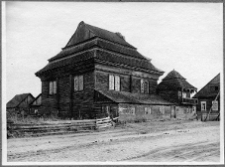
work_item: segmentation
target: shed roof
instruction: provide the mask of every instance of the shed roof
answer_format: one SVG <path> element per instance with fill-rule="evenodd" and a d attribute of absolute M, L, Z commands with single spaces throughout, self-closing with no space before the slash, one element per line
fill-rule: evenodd
<path fill-rule="evenodd" d="M 32 96 L 30 97 L 34 98 L 32 94 L 30 93 L 26 93 L 22 94 L 19 94 L 14 96 L 7 104 L 7 108 L 14 108 L 19 106 L 19 104 L 29 96 Z"/>
<path fill-rule="evenodd" d="M 160 90 L 166 90 L 171 89 L 175 90 L 180 89 L 190 89 L 197 90 L 197 88 L 196 88 L 188 82 L 186 80 L 186 78 L 185 78 L 178 72 L 174 70 L 172 70 L 172 71 L 168 73 L 168 74 L 162 81 L 158 86 L 157 89 Z"/>
<path fill-rule="evenodd" d="M 211 80 L 201 89 L 193 96 L 196 98 L 202 98 L 207 97 L 205 98 L 212 97 L 216 97 L 220 89 L 220 73 L 218 74 Z M 212 91 L 210 90 L 210 86 L 218 86 L 219 90 L 218 88 L 218 92 L 214 91 Z"/>
<path fill-rule="evenodd" d="M 100 90 L 94 90 L 105 96 L 111 100 L 117 103 L 126 103 L 139 104 L 143 104 L 160 105 L 173 105 L 173 103 L 167 101 L 161 98 L 160 96 L 147 94 L 138 94 L 127 92 L 116 91 Z"/>

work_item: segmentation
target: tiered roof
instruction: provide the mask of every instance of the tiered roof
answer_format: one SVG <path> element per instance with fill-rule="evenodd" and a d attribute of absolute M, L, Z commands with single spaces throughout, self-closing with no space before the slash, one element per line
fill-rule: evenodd
<path fill-rule="evenodd" d="M 178 72 L 174 70 L 169 73 L 168 74 L 162 81 L 158 86 L 157 89 L 160 90 L 166 90 L 170 89 L 171 90 L 186 89 L 195 90 L 196 92 L 197 88 L 196 88 L 188 82 L 186 80 L 186 78 L 185 78 Z"/>
<path fill-rule="evenodd" d="M 49 63 L 42 69 L 35 74 L 39 76 L 47 71 L 56 69 L 61 68 L 65 66 L 76 66 L 77 63 L 87 60 L 90 61 L 92 60 L 104 64 L 109 64 L 115 66 L 123 67 L 131 69 L 134 69 L 147 72 L 155 73 L 159 75 L 163 75 L 163 72 L 155 67 L 150 61 L 138 52 L 136 48 L 131 45 L 127 42 L 125 40 L 119 33 L 115 33 L 99 28 L 89 25 L 83 22 L 81 22 L 78 26 L 77 30 L 75 32 L 72 36 L 67 44 L 60 53 L 53 57 L 49 59 Z"/>

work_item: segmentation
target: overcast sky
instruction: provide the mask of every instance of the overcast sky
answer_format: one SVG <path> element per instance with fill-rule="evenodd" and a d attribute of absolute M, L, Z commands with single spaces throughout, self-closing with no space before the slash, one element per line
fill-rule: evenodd
<path fill-rule="evenodd" d="M 186 78 L 189 83 L 200 89 L 217 74 L 222 71 L 223 53 L 223 17 L 222 3 L 122 3 L 58 2 L 6 2 L 6 79 L 7 93 L 6 100 L 8 101 L 17 94 L 30 92 L 36 97 L 41 91 L 41 80 L 33 74 L 48 64 L 48 59 L 56 55 L 66 44 L 75 31 L 80 21 L 114 32 L 119 32 L 123 34 L 127 42 L 136 47 L 141 54 L 151 59 L 154 65 L 165 72 L 161 79 L 169 72 L 174 69 Z"/>

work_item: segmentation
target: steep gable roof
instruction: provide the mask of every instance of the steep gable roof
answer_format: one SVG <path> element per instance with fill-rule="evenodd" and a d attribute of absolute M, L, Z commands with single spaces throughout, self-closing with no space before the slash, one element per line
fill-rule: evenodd
<path fill-rule="evenodd" d="M 160 90 L 175 89 L 175 90 L 183 88 L 186 89 L 190 89 L 197 90 L 197 88 L 196 88 L 188 82 L 186 80 L 186 78 L 185 78 L 178 72 L 174 70 L 172 70 L 162 81 L 158 86 L 157 89 Z"/>
<path fill-rule="evenodd" d="M 14 96 L 7 104 L 7 108 L 11 108 L 18 107 L 20 103 L 24 101 L 28 96 L 32 96 L 30 97 L 34 98 L 32 94 L 30 93 L 25 93 L 23 94 L 19 94 Z"/>
<path fill-rule="evenodd" d="M 220 89 L 220 73 L 218 74 L 211 80 L 201 89 L 194 95 L 195 98 L 206 97 L 213 97 L 217 95 Z M 216 92 L 212 92 L 210 89 L 210 86 L 218 86 L 219 90 L 218 88 L 218 92 L 214 91 Z"/>
<path fill-rule="evenodd" d="M 135 49 L 135 48 L 124 40 L 124 38 L 120 37 L 121 36 L 116 33 L 110 32 L 110 31 L 99 28 L 85 23 L 83 22 L 84 21 L 80 22 L 77 28 L 77 29 L 65 47 L 65 48 L 68 47 L 75 45 L 81 42 L 94 37 L 98 37 L 103 39 L 117 43 L 131 48 Z"/>

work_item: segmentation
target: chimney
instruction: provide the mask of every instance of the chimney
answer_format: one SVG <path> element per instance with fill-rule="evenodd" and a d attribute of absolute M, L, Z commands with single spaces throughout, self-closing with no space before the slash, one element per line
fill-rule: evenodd
<path fill-rule="evenodd" d="M 121 39 L 125 40 L 125 37 L 119 32 L 114 33 L 119 36 Z"/>

